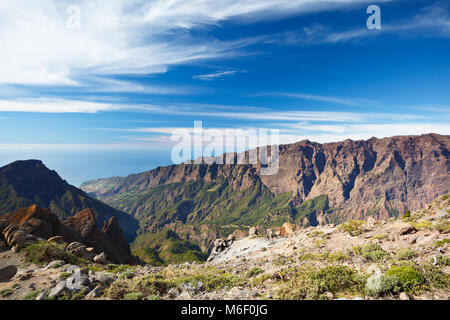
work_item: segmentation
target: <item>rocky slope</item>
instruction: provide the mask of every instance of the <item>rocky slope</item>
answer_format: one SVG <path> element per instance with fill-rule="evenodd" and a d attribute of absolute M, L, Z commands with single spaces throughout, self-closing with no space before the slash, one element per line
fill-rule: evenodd
<path fill-rule="evenodd" d="M 448 300 L 450 296 L 450 194 L 441 197 L 423 208 L 401 218 L 375 221 L 372 217 L 368 221 L 352 220 L 338 226 L 328 225 L 299 229 L 288 223 L 265 234 L 258 233 L 258 228 L 250 228 L 249 235 L 236 240 L 233 236 L 223 239 L 217 239 L 210 261 L 205 263 L 185 263 L 164 267 L 84 264 L 71 265 L 64 261 L 47 261 L 48 265 L 40 265 L 28 262 L 18 253 L 7 251 L 0 252 L 0 299 L 125 299 L 129 300 L 154 299 L 194 299 L 198 300 L 217 299 L 352 299 L 356 300 L 391 299 L 433 299 Z"/>
<path fill-rule="evenodd" d="M 39 241 L 47 241 L 68 244 L 68 251 L 72 251 L 75 255 L 88 260 L 93 260 L 96 255 L 103 254 L 106 260 L 116 263 L 124 263 L 133 264 L 140 263 L 139 259 L 131 255 L 131 251 L 128 241 L 123 237 L 122 232 L 115 217 L 110 218 L 104 225 L 102 230 L 98 230 L 93 210 L 87 209 L 83 210 L 66 220 L 62 222 L 48 209 L 43 209 L 36 205 L 19 209 L 13 212 L 7 213 L 0 217 L 0 239 L 3 243 L 3 246 L 10 247 L 16 252 L 26 246 Z M 86 250 L 88 246 L 91 250 Z"/>
<path fill-rule="evenodd" d="M 304 226 L 341 222 L 350 219 L 366 219 L 371 216 L 378 220 L 403 215 L 407 209 L 416 210 L 436 197 L 450 191 L 450 137 L 432 134 L 418 136 L 403 136 L 381 139 L 373 138 L 366 141 L 345 140 L 341 142 L 322 144 L 306 141 L 280 146 L 280 169 L 276 175 L 266 176 L 260 174 L 260 165 L 205 165 L 185 164 L 162 167 L 139 174 L 89 181 L 80 186 L 83 190 L 117 208 L 131 214 L 140 221 L 141 243 L 152 241 L 146 232 L 157 232 L 167 228 L 174 230 L 183 238 L 195 240 L 204 250 L 211 248 L 213 239 L 219 235 L 226 235 L 250 225 L 260 224 L 266 227 L 282 224 L 287 221 Z"/>
<path fill-rule="evenodd" d="M 116 217 L 127 239 L 132 240 L 135 238 L 138 222 L 127 214 L 111 207 L 95 199 L 90 197 L 83 191 L 69 184 L 64 180 L 54 171 L 50 170 L 39 160 L 29 160 L 25 161 L 17 161 L 0 168 L 0 216 L 5 213 L 11 211 L 36 204 L 44 208 L 48 208 L 62 220 L 68 219 L 80 211 L 89 208 L 95 213 L 98 228 L 101 228 L 111 217 Z"/>

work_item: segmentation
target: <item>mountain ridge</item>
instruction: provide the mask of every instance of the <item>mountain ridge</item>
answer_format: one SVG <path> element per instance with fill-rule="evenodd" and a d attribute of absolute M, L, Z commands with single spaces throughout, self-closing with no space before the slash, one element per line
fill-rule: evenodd
<path fill-rule="evenodd" d="M 434 134 L 417 136 L 398 136 L 389 138 L 352 141 L 348 139 L 340 142 L 322 144 L 306 140 L 291 144 L 280 146 L 278 173 L 272 176 L 259 175 L 260 165 L 241 164 L 229 165 L 188 164 L 171 165 L 124 177 L 107 178 L 84 183 L 81 188 L 105 202 L 131 215 L 141 222 L 134 248 L 150 245 L 154 241 L 152 234 L 168 229 L 175 231 L 181 238 L 199 243 L 203 251 L 209 250 L 215 238 L 235 232 L 243 232 L 244 226 L 257 225 L 266 228 L 280 226 L 285 222 L 291 222 L 304 227 L 331 223 L 336 224 L 352 219 L 366 219 L 371 216 L 378 220 L 401 216 L 408 210 L 420 209 L 433 199 L 450 191 L 450 161 L 449 157 L 450 137 Z M 248 152 L 243 154 L 248 158 Z"/>

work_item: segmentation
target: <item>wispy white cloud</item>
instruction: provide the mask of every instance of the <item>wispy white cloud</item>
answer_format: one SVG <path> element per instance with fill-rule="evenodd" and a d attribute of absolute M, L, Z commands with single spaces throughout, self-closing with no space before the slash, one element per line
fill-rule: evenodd
<path fill-rule="evenodd" d="M 339 97 L 335 97 L 320 95 L 316 95 L 304 93 L 290 92 L 269 92 L 265 93 L 262 93 L 250 95 L 248 96 L 281 96 L 294 98 L 306 100 L 325 102 L 336 104 L 352 106 L 371 105 L 377 104 L 378 102 L 370 99 L 356 98 L 351 98 L 345 97 L 343 98 Z"/>
<path fill-rule="evenodd" d="M 196 79 L 206 81 L 212 81 L 216 79 L 221 78 L 228 76 L 231 76 L 237 73 L 239 71 L 233 70 L 229 70 L 231 71 L 225 71 L 208 74 L 196 75 L 193 76 L 193 79 Z"/>
<path fill-rule="evenodd" d="M 0 42 L 2 46 L 0 53 L 0 84 L 6 83 L 44 85 L 78 85 L 82 77 L 88 75 L 106 76 L 125 74 L 139 75 L 166 72 L 170 66 L 188 63 L 199 60 L 233 56 L 246 53 L 242 49 L 262 39 L 258 38 L 244 38 L 228 41 L 220 41 L 209 36 L 192 36 L 184 30 L 219 24 L 223 21 L 237 17 L 250 17 L 257 20 L 268 19 L 300 12 L 309 12 L 334 8 L 338 5 L 367 1 L 363 0 L 336 0 L 325 3 L 313 0 L 228 0 L 220 1 L 194 0 L 190 1 L 180 0 L 163 1 L 125 0 L 104 1 L 100 0 L 80 0 L 75 3 L 81 8 L 81 30 L 72 30 L 67 27 L 67 8 L 75 2 L 68 0 L 43 0 L 39 1 L 17 0 L 3 0 L 0 4 Z"/>
<path fill-rule="evenodd" d="M 29 98 L 31 99 L 9 100 L 0 100 L 0 112 L 28 112 L 51 113 L 95 113 L 101 111 L 108 111 L 120 109 L 119 105 L 100 103 L 85 101 L 80 101 L 52 98 Z"/>
<path fill-rule="evenodd" d="M 395 34 L 404 37 L 418 37 L 426 35 L 431 35 L 446 38 L 450 38 L 450 4 L 443 2 L 435 2 L 421 9 L 419 13 L 406 19 L 402 19 L 391 22 L 385 22 L 382 14 L 382 28 L 379 30 L 370 30 L 364 26 L 358 28 L 346 30 L 340 30 L 334 27 L 325 25 L 318 23 L 303 27 L 300 31 L 286 31 L 280 34 L 276 35 L 271 39 L 265 41 L 271 43 L 276 43 L 284 45 L 299 45 L 308 46 L 322 44 L 333 44 L 343 42 L 358 41 L 388 34 Z"/>

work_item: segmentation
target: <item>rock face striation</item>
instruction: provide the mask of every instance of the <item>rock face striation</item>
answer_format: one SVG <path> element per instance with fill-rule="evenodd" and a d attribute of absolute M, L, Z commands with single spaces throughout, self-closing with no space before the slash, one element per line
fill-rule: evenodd
<path fill-rule="evenodd" d="M 378 220 L 401 216 L 408 210 L 417 210 L 433 199 L 450 191 L 450 137 L 436 134 L 427 134 L 419 136 L 400 136 L 380 139 L 374 138 L 367 140 L 346 140 L 341 142 L 320 144 L 307 140 L 279 146 L 279 169 L 276 175 L 260 175 L 261 164 L 183 164 L 157 168 L 140 174 L 89 181 L 80 186 L 84 191 L 113 206 L 129 213 L 142 222 L 139 234 L 157 232 L 168 225 L 179 234 L 187 234 L 190 239 L 197 239 L 203 248 L 212 248 L 214 236 L 223 237 L 237 229 L 253 225 L 280 226 L 287 221 L 304 227 L 340 223 L 347 220 L 372 218 Z M 227 234 L 221 234 L 223 228 L 216 226 L 227 226 Z"/>
<path fill-rule="evenodd" d="M 372 138 L 368 140 L 346 140 L 341 142 L 321 144 L 305 140 L 297 143 L 280 146 L 279 172 L 275 175 L 259 175 L 260 165 L 215 165 L 207 165 L 183 164 L 157 168 L 140 174 L 89 181 L 82 184 L 82 189 L 112 204 L 116 196 L 129 191 L 137 192 L 152 189 L 160 185 L 201 180 L 208 182 L 221 179 L 228 179 L 235 189 L 241 190 L 254 187 L 258 180 L 275 195 L 290 191 L 296 200 L 300 202 L 325 194 L 329 196 L 329 207 L 342 208 L 346 218 L 362 218 L 373 215 L 379 218 L 386 218 L 396 213 L 403 214 L 406 208 L 413 210 L 420 208 L 438 196 L 450 192 L 450 137 L 436 134 L 427 134 L 419 136 L 400 136 L 382 139 Z"/>
<path fill-rule="evenodd" d="M 25 208 L 22 208 L 12 212 L 5 214 L 0 217 L 0 233 L 2 233 L 7 245 L 19 249 L 25 245 L 27 240 L 45 239 L 54 242 L 64 241 L 70 243 L 67 249 L 75 254 L 86 258 L 87 256 L 92 255 L 92 259 L 96 254 L 104 253 L 107 260 L 116 263 L 136 264 L 141 262 L 137 258 L 132 255 L 129 244 L 122 234 L 122 231 L 116 218 L 112 217 L 106 222 L 101 230 L 98 229 L 94 213 L 91 209 L 84 209 L 67 220 L 62 222 L 48 209 L 43 209 L 36 205 Z M 87 247 L 94 249 L 90 254 L 86 253 Z"/>

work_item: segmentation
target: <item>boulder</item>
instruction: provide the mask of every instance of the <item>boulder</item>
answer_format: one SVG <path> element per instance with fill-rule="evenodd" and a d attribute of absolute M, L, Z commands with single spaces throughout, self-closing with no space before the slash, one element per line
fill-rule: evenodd
<path fill-rule="evenodd" d="M 48 269 L 57 268 L 62 266 L 66 263 L 65 262 L 64 260 L 56 260 L 52 261 L 46 265 L 44 269 Z"/>
<path fill-rule="evenodd" d="M 93 261 L 100 264 L 104 264 L 104 265 L 112 263 L 106 258 L 106 256 L 104 252 L 103 252 L 99 254 L 94 257 Z"/>
<path fill-rule="evenodd" d="M 18 270 L 16 266 L 14 265 L 10 265 L 0 268 L 0 282 L 8 282 L 16 275 Z"/>
<path fill-rule="evenodd" d="M 62 293 L 66 291 L 66 281 L 61 281 L 51 290 L 48 296 L 49 299 L 55 298 L 62 294 Z"/>
<path fill-rule="evenodd" d="M 93 249 L 91 248 L 88 249 L 83 243 L 77 242 L 72 242 L 67 246 L 66 250 L 72 254 L 76 256 L 84 259 L 90 261 L 92 261 L 96 255 Z"/>
<path fill-rule="evenodd" d="M 64 244 L 64 240 L 62 236 L 55 236 L 50 238 L 46 241 L 51 242 L 59 244 Z"/>
<path fill-rule="evenodd" d="M 399 299 L 402 300 L 411 300 L 410 296 L 406 293 L 405 292 L 401 292 L 399 296 Z"/>
<path fill-rule="evenodd" d="M 294 225 L 291 223 L 287 222 L 283 224 L 281 228 L 281 235 L 284 237 L 291 237 L 294 233 L 295 229 L 295 225 Z"/>
<path fill-rule="evenodd" d="M 88 293 L 85 297 L 85 299 L 92 299 L 97 298 L 102 296 L 106 288 L 102 285 L 98 285 Z"/>
<path fill-rule="evenodd" d="M 250 228 L 248 233 L 250 237 L 255 236 L 258 234 L 257 228 L 256 227 L 252 227 Z"/>

